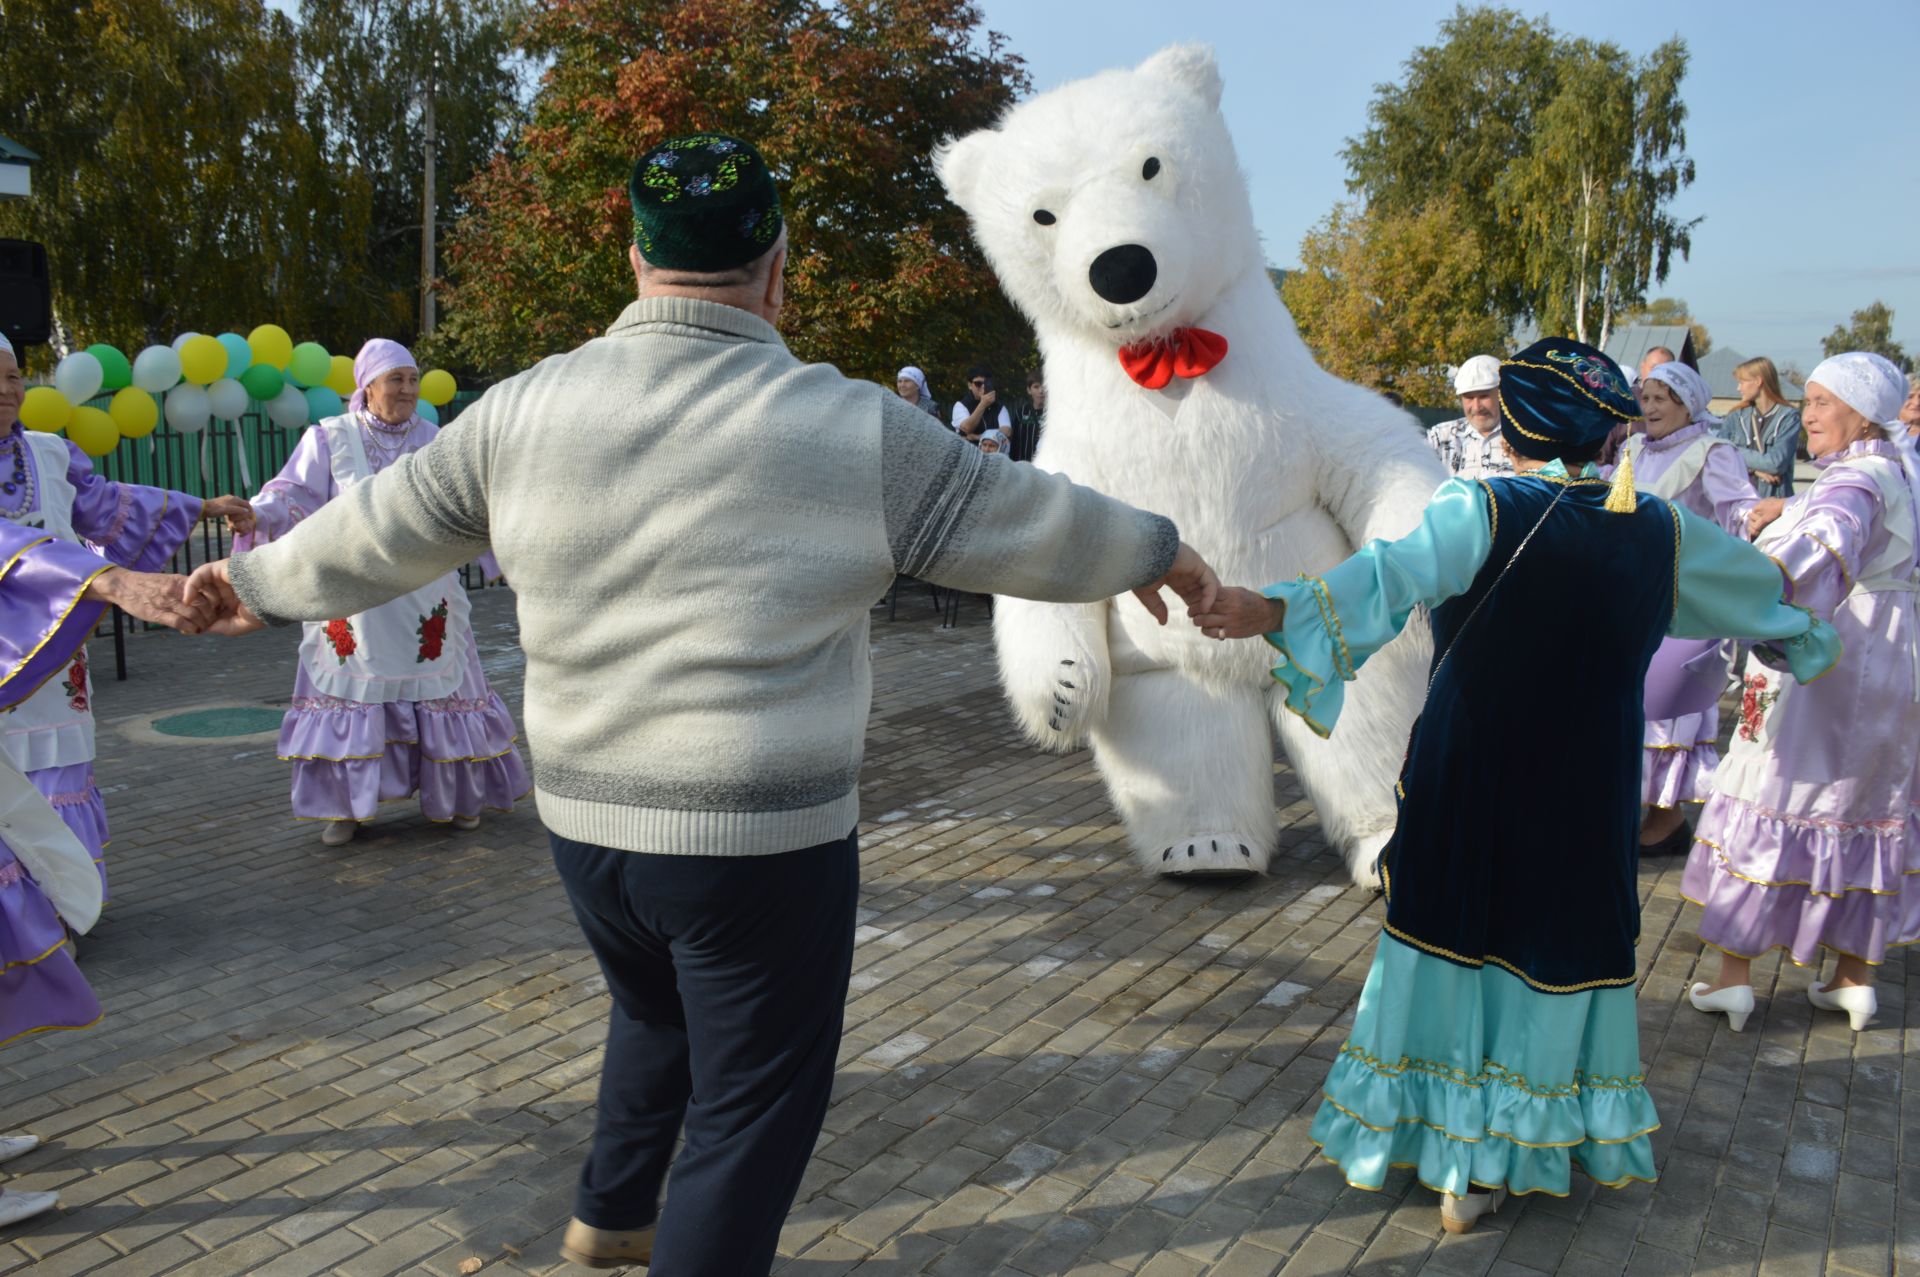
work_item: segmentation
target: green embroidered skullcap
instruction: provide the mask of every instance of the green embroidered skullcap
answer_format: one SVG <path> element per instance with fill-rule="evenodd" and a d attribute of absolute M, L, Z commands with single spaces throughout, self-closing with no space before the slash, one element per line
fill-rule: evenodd
<path fill-rule="evenodd" d="M 783 224 L 775 183 L 762 155 L 748 142 L 718 133 L 697 133 L 666 140 L 645 153 L 634 166 L 629 188 L 634 217 L 634 241 L 647 262 L 662 269 L 707 273 L 729 270 L 759 258 L 774 245 Z"/>

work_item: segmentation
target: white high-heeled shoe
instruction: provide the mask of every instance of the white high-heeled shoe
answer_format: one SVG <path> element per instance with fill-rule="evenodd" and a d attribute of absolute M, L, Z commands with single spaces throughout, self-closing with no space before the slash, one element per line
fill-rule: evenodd
<path fill-rule="evenodd" d="M 1495 1213 L 1507 1197 L 1507 1190 L 1502 1188 L 1483 1193 L 1470 1193 L 1464 1197 L 1442 1192 L 1440 1204 L 1443 1228 L 1449 1233 L 1463 1234 L 1471 1230 L 1481 1216 Z"/>
<path fill-rule="evenodd" d="M 1740 1032 L 1754 1008 L 1755 1002 L 1751 985 L 1728 986 L 1715 991 L 1709 991 L 1710 987 L 1706 982 L 1693 984 L 1689 991 L 1689 1000 L 1696 1010 L 1710 1014 L 1722 1012 L 1726 1014 L 1731 1031 Z"/>
<path fill-rule="evenodd" d="M 336 819 L 328 822 L 321 832 L 320 841 L 323 845 L 331 847 L 343 846 L 353 841 L 359 827 L 359 821 L 344 819 Z"/>
<path fill-rule="evenodd" d="M 1856 1032 L 1865 1031 L 1877 1010 L 1877 998 L 1874 985 L 1849 986 L 1831 990 L 1818 983 L 1808 986 L 1809 1001 L 1818 1009 L 1844 1011 L 1848 1014 L 1851 1029 Z"/>

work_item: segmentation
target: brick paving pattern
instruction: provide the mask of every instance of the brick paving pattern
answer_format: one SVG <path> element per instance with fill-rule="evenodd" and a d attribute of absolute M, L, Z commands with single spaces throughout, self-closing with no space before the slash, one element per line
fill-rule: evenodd
<path fill-rule="evenodd" d="M 1021 745 L 1000 705 L 981 600 L 968 601 L 957 630 L 939 630 L 924 591 L 906 591 L 895 623 L 875 613 L 875 703 L 864 784 L 864 903 L 835 1102 L 783 1240 L 781 1274 L 1101 1275 L 1526 1274 L 1920 1273 L 1920 958 L 1910 949 L 1884 967 L 1877 1027 L 1857 1036 L 1804 1001 L 1809 973 L 1768 960 L 1755 970 L 1761 1009 L 1744 1035 L 1681 1005 L 1700 952 L 1672 859 L 1644 865 L 1642 1048 L 1660 1115 L 1661 1184 L 1514 1201 L 1469 1236 L 1442 1238 L 1433 1196 L 1399 1170 L 1380 1194 L 1352 1190 L 1306 1141 L 1319 1083 L 1348 1025 L 1380 920 L 1373 898 L 1348 886 L 1289 773 L 1275 770 L 1283 844 L 1272 875 L 1252 887 L 1174 886 L 1133 869 L 1087 756 L 1042 756 Z M 294 636 L 280 633 L 235 644 L 143 634 L 131 640 L 132 681 L 100 684 L 100 777 L 113 821 L 113 904 L 81 955 L 109 1014 L 92 1032 L 45 1034 L 0 1050 L 0 1128 L 38 1132 L 47 1146 L 0 1171 L 13 1186 L 62 1190 L 62 1210 L 0 1234 L 0 1275 L 405 1274 L 578 1272 L 556 1257 L 592 1112 L 605 1006 L 603 984 L 574 927 L 530 804 L 467 835 L 428 825 L 402 803 L 348 848 L 330 851 L 285 811 L 286 776 L 269 740 L 161 742 L 139 727 L 151 715 L 199 705 L 285 705 Z M 492 590 L 475 601 L 486 665 L 517 713 L 520 683 L 508 594 Z"/>

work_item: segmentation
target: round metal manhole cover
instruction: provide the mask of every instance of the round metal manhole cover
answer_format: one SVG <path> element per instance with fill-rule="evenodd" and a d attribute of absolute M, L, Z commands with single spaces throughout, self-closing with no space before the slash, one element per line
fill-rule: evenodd
<path fill-rule="evenodd" d="M 218 738 L 242 736 L 280 729 L 284 711 L 265 708 L 245 707 L 222 707 L 179 713 L 153 720 L 151 729 L 165 735 L 190 738 Z"/>

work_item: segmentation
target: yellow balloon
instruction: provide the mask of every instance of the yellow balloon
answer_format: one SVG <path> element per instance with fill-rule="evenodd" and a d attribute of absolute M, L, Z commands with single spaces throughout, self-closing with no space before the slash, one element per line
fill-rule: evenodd
<path fill-rule="evenodd" d="M 350 397 L 357 388 L 354 384 L 353 361 L 351 357 L 343 355 L 334 355 L 331 359 L 331 370 L 324 384 L 344 399 Z"/>
<path fill-rule="evenodd" d="M 36 386 L 27 390 L 20 409 L 19 420 L 29 429 L 52 433 L 60 430 L 66 425 L 73 412 L 73 406 L 60 391 L 51 386 Z"/>
<path fill-rule="evenodd" d="M 67 437 L 90 457 L 102 457 L 113 451 L 120 441 L 120 430 L 108 412 L 87 405 L 75 409 L 66 427 Z"/>
<path fill-rule="evenodd" d="M 144 438 L 155 429 L 159 418 L 159 405 L 149 393 L 136 387 L 125 387 L 114 395 L 107 410 L 123 438 Z"/>
<path fill-rule="evenodd" d="M 293 343 L 290 336 L 283 328 L 273 324 L 266 324 L 257 327 L 249 334 L 247 340 L 256 363 L 265 364 L 284 372 L 292 357 Z"/>
<path fill-rule="evenodd" d="M 420 397 L 428 403 L 436 407 L 444 406 L 452 400 L 457 390 L 457 385 L 453 376 L 445 370 L 437 369 L 428 372 L 421 377 L 419 388 Z"/>
<path fill-rule="evenodd" d="M 179 352 L 184 379 L 192 384 L 204 386 L 226 375 L 229 359 L 228 351 L 215 337 L 196 335 L 183 344 Z"/>

